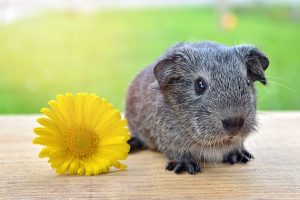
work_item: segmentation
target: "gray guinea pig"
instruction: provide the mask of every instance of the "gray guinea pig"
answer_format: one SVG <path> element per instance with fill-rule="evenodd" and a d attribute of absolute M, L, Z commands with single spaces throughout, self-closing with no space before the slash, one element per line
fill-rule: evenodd
<path fill-rule="evenodd" d="M 214 162 L 228 162 L 232 164 L 239 162 L 246 163 L 254 157 L 244 148 L 244 141 L 250 133 L 256 129 L 256 94 L 253 82 L 258 81 L 266 85 L 267 81 L 264 74 L 269 64 L 268 58 L 254 46 L 248 45 L 228 46 L 212 42 L 199 42 L 195 43 L 183 42 L 168 49 L 158 60 L 141 71 L 134 79 L 129 87 L 126 100 L 126 116 L 132 137 L 129 141 L 131 151 L 142 148 L 154 149 L 164 153 L 169 160 L 166 170 L 174 170 L 176 174 L 185 171 L 191 174 L 201 171 L 199 163 L 203 161 Z"/>

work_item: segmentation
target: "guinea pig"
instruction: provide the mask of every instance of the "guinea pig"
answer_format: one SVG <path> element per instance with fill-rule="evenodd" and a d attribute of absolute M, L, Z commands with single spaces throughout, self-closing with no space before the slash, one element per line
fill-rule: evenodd
<path fill-rule="evenodd" d="M 268 57 L 253 45 L 247 45 L 228 46 L 213 42 L 187 42 L 179 43 L 170 48 L 156 61 L 141 71 L 135 78 L 130 85 L 127 93 L 125 114 L 132 137 L 129 142 L 132 151 L 145 148 L 161 151 L 169 160 L 166 169 L 178 173 L 186 171 L 191 175 L 201 171 L 200 162 L 227 162 L 234 164 L 239 162 L 246 163 L 254 157 L 244 148 L 244 141 L 256 128 L 256 94 L 254 84 L 256 80 L 266 85 L 267 81 L 264 72 L 269 64 Z"/>

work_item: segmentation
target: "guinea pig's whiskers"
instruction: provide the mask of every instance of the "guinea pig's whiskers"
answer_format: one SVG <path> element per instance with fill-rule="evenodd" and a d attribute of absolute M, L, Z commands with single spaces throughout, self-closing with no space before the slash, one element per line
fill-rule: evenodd
<path fill-rule="evenodd" d="M 287 86 L 277 82 L 269 80 L 270 83 L 277 85 L 290 91 L 298 94 L 299 92 L 294 89 L 291 88 Z"/>
<path fill-rule="evenodd" d="M 267 94 L 269 94 L 269 92 L 265 87 L 263 88 L 264 92 L 263 92 L 258 93 L 257 97 L 258 95 L 256 102 L 257 106 L 261 104 L 266 102 L 268 99 L 264 97 L 267 97 Z"/>
<path fill-rule="evenodd" d="M 217 154 L 216 147 L 217 146 L 219 145 L 219 141 L 218 141 L 214 143 L 212 149 L 213 155 L 215 156 Z M 216 161 L 218 160 L 215 158 L 213 158 L 215 167 L 219 168 L 219 166 L 218 166 Z"/>
<path fill-rule="evenodd" d="M 219 141 L 218 143 L 219 147 L 222 147 L 224 145 L 223 141 Z M 223 159 L 221 160 L 217 159 L 216 161 L 217 165 L 219 164 L 220 165 L 222 163 Z"/>
<path fill-rule="evenodd" d="M 181 157 L 188 152 L 189 148 L 189 145 L 194 141 L 192 140 L 193 139 L 189 140 L 186 142 L 185 143 L 183 146 L 182 150 L 181 150 L 179 158 L 180 157 Z M 192 138 L 194 137 L 193 135 Z"/>
<path fill-rule="evenodd" d="M 175 145 L 175 143 L 177 143 L 180 138 L 181 140 L 181 135 L 184 133 L 180 133 L 176 136 L 174 137 L 176 138 L 174 138 L 172 143 Z M 167 138 L 166 137 L 166 139 L 167 139 Z"/>
<path fill-rule="evenodd" d="M 296 90 L 287 86 L 287 85 L 282 84 L 284 83 L 280 83 L 277 81 L 272 80 L 268 79 L 268 82 L 271 84 L 279 86 L 282 88 L 286 89 L 294 93 L 298 93 L 296 94 L 300 93 Z M 258 96 L 257 100 L 257 104 L 263 103 L 266 99 L 267 98 L 263 98 L 269 93 L 269 90 L 268 89 L 264 87 L 264 89 L 263 87 L 264 91 L 263 93 L 259 93 Z M 282 80 L 286 82 L 288 82 L 283 79 Z M 279 79 L 281 78 L 276 78 Z"/>
<path fill-rule="evenodd" d="M 271 79 L 269 78 L 280 80 L 285 82 L 289 82 L 288 79 L 284 79 L 280 77 L 269 75 L 268 74 L 268 79 Z"/>
<path fill-rule="evenodd" d="M 203 153 L 202 155 L 202 149 L 200 149 L 200 153 L 198 158 L 197 161 L 199 163 L 203 162 L 202 161 L 202 157 Z"/>

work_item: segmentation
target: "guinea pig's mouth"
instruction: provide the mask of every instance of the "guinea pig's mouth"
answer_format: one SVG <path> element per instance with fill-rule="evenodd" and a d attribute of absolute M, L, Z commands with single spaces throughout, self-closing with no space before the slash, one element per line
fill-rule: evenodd
<path fill-rule="evenodd" d="M 238 135 L 234 136 L 226 136 L 218 138 L 214 139 L 216 140 L 206 141 L 204 142 L 203 145 L 209 147 L 214 147 L 227 146 L 231 146 L 241 142 L 242 139 L 243 141 L 243 138 Z"/>
<path fill-rule="evenodd" d="M 236 143 L 239 139 L 238 137 L 234 136 L 229 136 L 229 137 L 223 140 L 222 143 L 225 145 L 231 145 Z"/>

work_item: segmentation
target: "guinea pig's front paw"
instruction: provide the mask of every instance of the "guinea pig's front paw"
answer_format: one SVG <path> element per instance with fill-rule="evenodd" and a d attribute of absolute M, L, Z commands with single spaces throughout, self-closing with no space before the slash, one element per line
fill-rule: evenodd
<path fill-rule="evenodd" d="M 229 162 L 230 164 L 234 164 L 238 162 L 246 163 L 250 161 L 252 159 L 254 159 L 253 155 L 246 150 L 244 149 L 240 150 L 235 150 L 231 152 L 224 156 L 223 162 Z"/>
<path fill-rule="evenodd" d="M 182 158 L 174 160 L 169 162 L 166 168 L 166 170 L 173 171 L 173 169 L 175 173 L 178 174 L 182 172 L 186 171 L 190 174 L 194 174 L 201 171 L 199 163 L 191 159 L 186 157 L 182 157 Z"/>

